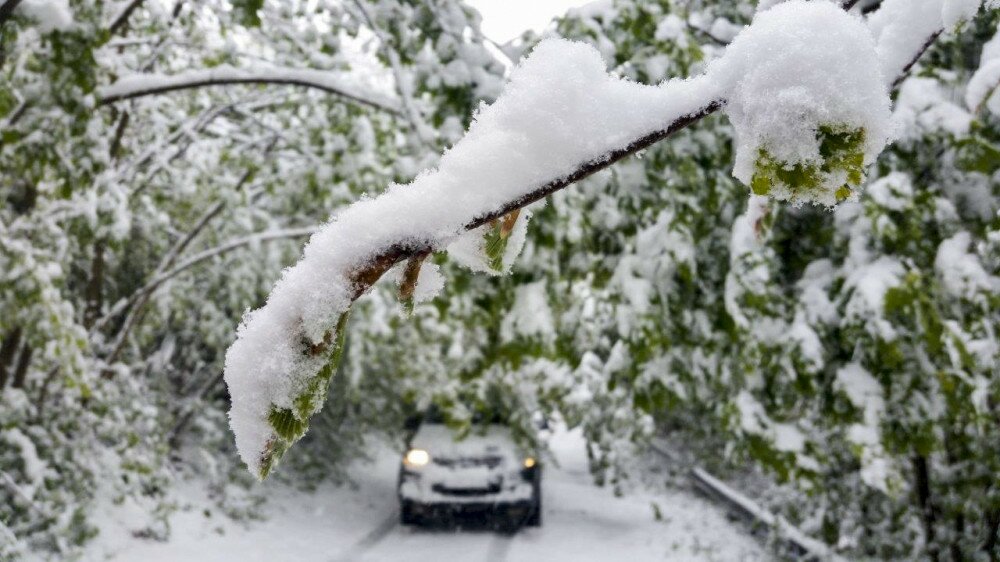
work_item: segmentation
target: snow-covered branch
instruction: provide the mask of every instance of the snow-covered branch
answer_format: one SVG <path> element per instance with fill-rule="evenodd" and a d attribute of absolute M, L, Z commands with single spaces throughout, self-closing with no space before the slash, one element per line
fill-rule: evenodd
<path fill-rule="evenodd" d="M 123 100 L 180 90 L 220 85 L 245 84 L 265 84 L 294 85 L 318 89 L 344 98 L 356 103 L 391 113 L 399 113 L 399 105 L 391 94 L 363 84 L 349 74 L 311 69 L 300 69 L 277 67 L 264 67 L 247 69 L 223 65 L 215 68 L 191 70 L 172 75 L 150 74 L 138 74 L 122 77 L 113 84 L 99 88 L 98 97 L 103 105 Z"/>
<path fill-rule="evenodd" d="M 889 87 L 910 61 L 927 47 L 927 37 L 940 31 L 944 17 L 941 9 L 908 30 L 890 21 L 871 31 L 864 20 L 828 3 L 793 0 L 760 13 L 703 75 L 685 80 L 674 79 L 657 86 L 643 86 L 607 75 L 600 54 L 586 45 L 556 40 L 543 41 L 513 73 L 500 99 L 480 112 L 464 138 L 442 157 L 439 166 L 406 186 L 394 185 L 377 198 L 363 200 L 342 211 L 310 240 L 298 265 L 288 270 L 274 288 L 266 306 L 248 315 L 226 357 L 226 380 L 233 398 L 231 420 L 240 454 L 252 472 L 264 478 L 282 453 L 306 432 L 309 417 L 321 407 L 350 305 L 394 265 L 430 252 L 446 250 L 460 238 L 500 236 L 499 219 L 659 141 L 722 108 L 737 130 L 735 175 L 758 194 L 796 203 L 811 202 L 828 206 L 857 197 L 856 186 L 890 137 Z M 887 0 L 882 7 L 894 15 L 905 2 Z"/>

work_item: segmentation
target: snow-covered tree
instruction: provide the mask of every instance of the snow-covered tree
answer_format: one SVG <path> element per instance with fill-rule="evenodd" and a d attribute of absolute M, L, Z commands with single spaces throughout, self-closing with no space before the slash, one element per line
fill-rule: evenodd
<path fill-rule="evenodd" d="M 480 34 L 478 13 L 452 0 L 400 0 L 186 2 L 10 0 L 0 3 L 0 499 L 0 559 L 32 549 L 67 554 L 94 533 L 86 515 L 95 493 L 155 501 L 169 484 L 173 465 L 194 466 L 220 485 L 240 477 L 225 427 L 229 385 L 236 444 L 255 476 L 265 476 L 293 442 L 285 473 L 334 476 L 372 432 L 398 436 L 404 417 L 434 401 L 457 429 L 469 431 L 474 409 L 504 409 L 522 439 L 530 439 L 530 413 L 541 409 L 584 429 L 597 481 L 615 483 L 627 476 L 629 454 L 665 430 L 689 436 L 704 463 L 722 467 L 753 461 L 800 491 L 782 510 L 806 530 L 852 556 L 988 558 L 998 552 L 998 304 L 997 82 L 996 6 L 961 0 L 803 1 L 613 0 L 573 10 L 546 33 L 498 47 Z M 274 283 L 308 235 L 314 235 L 299 264 Z M 240 315 L 266 301 L 245 323 L 225 360 Z M 148 534 L 168 532 L 154 520 Z"/>
<path fill-rule="evenodd" d="M 900 1 L 848 8 L 871 14 L 862 19 L 826 2 L 791 2 L 758 11 L 744 30 L 707 10 L 673 13 L 672 5 L 601 5 L 583 10 L 564 29 L 595 41 L 597 51 L 558 41 L 541 41 L 515 71 L 498 102 L 480 111 L 470 129 L 429 174 L 342 211 L 307 247 L 304 259 L 278 283 L 265 307 L 249 316 L 226 360 L 237 443 L 250 469 L 263 475 L 305 430 L 338 355 L 350 305 L 398 263 L 402 296 L 441 285 L 436 267 L 425 276 L 420 265 L 430 253 L 443 251 L 474 268 L 505 271 L 511 242 L 520 247 L 523 208 L 722 109 L 732 127 L 734 174 L 754 194 L 749 203 L 710 167 L 727 168 L 726 123 L 716 137 L 698 130 L 672 151 L 710 162 L 684 178 L 684 163 L 626 164 L 607 175 L 592 207 L 543 232 L 557 239 L 581 234 L 580 223 L 624 227 L 633 237 L 610 236 L 556 264 L 538 259 L 538 269 L 518 268 L 532 279 L 558 267 L 559 280 L 502 287 L 496 295 L 510 303 L 497 335 L 479 346 L 507 353 L 480 367 L 472 382 L 486 389 L 498 385 L 549 403 L 574 423 L 583 423 L 601 455 L 596 468 L 613 468 L 621 446 L 652 432 L 652 414 L 689 407 L 740 451 L 815 492 L 829 473 L 849 487 L 844 465 L 861 464 L 854 474 L 905 518 L 924 520 L 924 550 L 941 552 L 940 506 L 928 504 L 926 459 L 914 458 L 913 502 L 895 501 L 905 486 L 896 460 L 911 455 L 881 429 L 885 394 L 863 356 L 891 361 L 876 372 L 902 367 L 889 353 L 885 317 L 918 300 L 890 290 L 910 276 L 899 258 L 872 257 L 867 247 L 835 277 L 838 238 L 821 231 L 839 225 L 892 182 L 876 180 L 861 200 L 864 176 L 902 118 L 891 121 L 888 93 L 906 84 L 917 60 L 941 36 L 975 14 L 979 3 L 924 2 L 916 12 Z M 627 207 L 609 185 L 631 173 L 634 190 L 692 184 L 686 205 Z M 988 296 L 979 308 L 984 328 L 965 331 L 952 342 L 991 341 L 995 320 L 987 311 L 996 290 L 992 276 L 967 252 L 961 261 Z M 967 523 L 977 506 L 959 502 L 952 549 L 960 553 L 991 546 L 990 527 Z M 903 314 L 913 334 L 909 349 L 894 352 L 917 365 L 943 332 L 929 327 L 925 316 L 913 308 Z M 852 538 L 851 520 L 835 519 L 831 510 L 821 534 L 839 545 L 895 551 L 884 543 Z M 643 88 L 618 77 L 658 81 L 675 65 L 696 77 Z M 803 201 L 838 208 L 834 216 L 799 209 Z M 619 23 L 632 38 L 617 41 L 602 30 Z M 824 322 L 842 322 L 833 343 L 825 341 Z M 641 41 L 660 45 L 659 60 L 643 54 Z M 897 440 L 917 437 L 917 426 L 900 425 Z M 969 248 L 968 232 L 950 240 L 948 248 Z M 809 257 L 811 236 L 824 248 L 817 263 Z M 750 16 L 744 5 L 718 11 L 736 18 Z M 891 402 L 913 404 L 913 385 Z M 562 294 L 585 304 L 552 307 Z M 814 310 L 798 303 L 801 290 L 804 303 L 829 302 L 827 309 Z M 584 275 L 561 277 L 576 260 Z M 695 37 L 726 44 L 702 50 Z M 854 251 L 868 243 L 848 236 L 846 244 Z M 893 533 L 913 528 L 905 522 L 888 526 Z M 605 75 L 605 61 L 615 62 L 615 77 Z M 927 370 L 908 373 L 928 385 Z M 718 230 L 720 211 L 733 222 Z M 826 485 L 827 498 L 843 491 Z M 927 412 L 915 418 L 932 427 Z M 469 246 L 483 255 L 470 260 Z"/>

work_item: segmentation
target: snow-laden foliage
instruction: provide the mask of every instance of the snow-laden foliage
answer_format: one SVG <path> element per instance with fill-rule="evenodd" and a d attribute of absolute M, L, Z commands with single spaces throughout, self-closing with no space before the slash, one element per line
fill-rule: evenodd
<path fill-rule="evenodd" d="M 727 95 L 727 112 L 735 128 L 737 144 L 733 174 L 750 187 L 754 193 L 796 203 L 809 202 L 830 206 L 852 197 L 853 189 L 861 183 L 865 168 L 873 162 L 891 136 L 888 93 L 883 84 L 873 39 L 862 20 L 827 2 L 800 3 L 787 2 L 762 12 L 727 48 L 726 56 L 711 70 L 725 75 L 735 83 Z"/>
<path fill-rule="evenodd" d="M 495 96 L 506 62 L 484 46 L 475 12 L 454 3 L 396 2 L 179 3 L 173 11 L 159 4 L 23 1 L 0 25 L 0 328 L 0 559 L 34 551 L 67 558 L 96 531 L 88 517 L 95 495 L 112 502 L 126 497 L 150 507 L 150 521 L 135 521 L 137 534 L 165 537 L 162 514 L 173 508 L 163 500 L 169 484 L 168 458 L 218 484 L 217 500 L 226 513 L 249 513 L 250 503 L 238 488 L 245 484 L 225 426 L 226 391 L 221 376 L 223 353 L 242 312 L 258 303 L 299 243 L 339 205 L 394 181 L 408 181 L 463 129 L 479 99 Z M 328 451 L 351 451 L 357 443 L 346 438 Z M 115 102 L 144 88 L 142 97 Z M 167 93 L 148 91 L 189 86 Z"/>
<path fill-rule="evenodd" d="M 476 411 L 502 411 L 521 440 L 531 440 L 531 414 L 540 410 L 583 428 L 595 480 L 619 488 L 633 454 L 653 438 L 672 435 L 714 470 L 761 466 L 785 487 L 759 499 L 847 558 L 904 559 L 994 557 L 998 547 L 997 325 L 1000 242 L 996 222 L 1000 144 L 991 66 L 997 14 L 967 0 L 861 1 L 847 14 L 835 14 L 817 0 L 810 13 L 836 30 L 854 37 L 861 20 L 871 31 L 882 82 L 877 105 L 841 109 L 877 117 L 890 106 L 895 139 L 865 172 L 871 177 L 833 211 L 755 196 L 731 174 L 737 147 L 782 133 L 765 121 L 736 133 L 734 83 L 719 88 L 722 111 L 515 214 L 501 216 L 464 235 L 448 232 L 420 259 L 398 264 L 351 307 L 350 324 L 319 350 L 342 354 L 339 367 L 309 381 L 308 400 L 274 412 L 278 449 L 302 435 L 301 412 L 322 408 L 278 475 L 306 483 L 341 477 L 344 463 L 364 456 L 363 440 L 376 433 L 399 439 L 405 417 L 436 402 L 459 432 L 472 430 Z M 140 502 L 152 515 L 133 529 L 142 536 L 165 538 L 166 491 L 176 477 L 196 470 L 213 483 L 211 494 L 228 515 L 247 516 L 256 502 L 227 428 L 223 359 L 243 312 L 261 305 L 283 268 L 295 262 L 302 239 L 350 203 L 437 166 L 443 147 L 458 144 L 479 106 L 501 94 L 505 73 L 539 44 L 532 34 L 499 49 L 479 34 L 477 14 L 453 1 L 276 2 L 143 3 L 126 15 L 123 4 L 24 0 L 0 33 L 0 391 L 0 559 L 45 553 L 70 559 L 94 532 L 93 497 Z M 568 48 L 578 76 L 652 92 L 683 77 L 705 76 L 752 33 L 751 21 L 797 8 L 740 0 L 612 0 L 575 9 L 546 34 L 576 42 Z M 854 166 L 863 138 L 813 113 L 791 124 L 829 169 Z M 243 79 L 246 84 L 222 83 L 111 102 L 115 88 Z M 345 84 L 374 86 L 384 104 L 369 104 L 330 91 Z M 746 73 L 748 92 L 772 93 L 765 78 L 776 68 L 762 62 Z M 830 52 L 870 62 L 863 41 Z M 796 85 L 824 91 L 812 67 Z M 837 68 L 836 79 L 852 84 L 866 77 Z M 759 153 L 750 150 L 750 187 Z M 777 52 L 792 62 L 809 53 Z M 763 165 L 765 176 L 790 172 Z M 338 315 L 317 320 L 336 327 Z"/>
<path fill-rule="evenodd" d="M 502 271 L 507 238 L 521 219 L 517 213 L 499 217 L 549 193 L 554 182 L 580 174 L 580 168 L 609 159 L 612 154 L 676 128 L 675 123 L 710 112 L 724 103 L 738 134 L 735 174 L 761 195 L 770 194 L 776 199 L 832 205 L 847 198 L 888 139 L 888 96 L 878 71 L 874 42 L 862 21 L 829 4 L 791 1 L 760 14 L 704 73 L 688 80 L 672 79 L 652 87 L 609 75 L 598 51 L 585 45 L 553 39 L 540 42 L 514 70 L 497 101 L 479 110 L 465 136 L 445 153 L 437 166 L 406 185 L 392 185 L 378 197 L 363 200 L 341 211 L 310 240 L 299 263 L 284 273 L 264 307 L 248 315 L 227 355 L 226 378 L 233 400 L 231 417 L 239 451 L 252 472 L 263 478 L 289 445 L 304 434 L 310 417 L 322 407 L 328 380 L 337 363 L 350 304 L 391 266 L 407 252 L 425 254 L 446 247 L 466 230 L 484 226 L 481 246 L 490 270 Z"/>

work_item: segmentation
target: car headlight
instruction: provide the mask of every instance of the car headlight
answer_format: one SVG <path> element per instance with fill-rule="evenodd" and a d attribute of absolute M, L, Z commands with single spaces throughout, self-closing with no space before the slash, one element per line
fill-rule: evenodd
<path fill-rule="evenodd" d="M 409 450 L 404 457 L 404 461 L 408 466 L 417 467 L 423 466 L 429 463 L 430 459 L 430 455 L 426 450 L 413 448 Z"/>

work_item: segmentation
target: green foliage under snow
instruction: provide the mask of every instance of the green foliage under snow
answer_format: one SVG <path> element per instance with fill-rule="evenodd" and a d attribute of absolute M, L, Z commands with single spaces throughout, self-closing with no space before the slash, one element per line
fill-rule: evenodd
<path fill-rule="evenodd" d="M 340 477 L 346 461 L 363 456 L 365 437 L 381 434 L 399 440 L 405 417 L 435 402 L 458 431 L 471 432 L 476 411 L 508 411 L 520 439 L 530 439 L 530 413 L 541 410 L 584 428 L 596 482 L 616 487 L 628 476 L 628 457 L 663 434 L 688 443 L 699 462 L 721 472 L 759 465 L 780 485 L 762 500 L 849 558 L 996 557 L 1000 518 L 999 375 L 1000 276 L 1000 118 L 985 107 L 974 112 L 955 104 L 999 20 L 993 10 L 939 39 L 893 95 L 901 136 L 867 171 L 858 156 L 866 133 L 831 124 L 816 131 L 823 163 L 789 166 L 760 151 L 750 189 L 757 194 L 811 189 L 834 178 L 842 186 L 837 211 L 761 202 L 731 177 L 733 128 L 716 115 L 536 206 L 524 250 L 506 277 L 482 276 L 460 268 L 444 254 L 426 257 L 447 279 L 442 294 L 404 314 L 391 283 L 382 282 L 356 304 L 323 353 L 327 366 L 290 410 L 273 409 L 274 460 L 299 438 L 278 475 L 300 483 Z M 483 43 L 475 13 L 455 2 L 404 0 L 349 2 L 183 3 L 176 18 L 140 7 L 114 37 L 104 30 L 108 5 L 72 1 L 74 28 L 44 30 L 18 11 L 0 32 L 0 516 L 0 559 L 38 552 L 70 558 L 93 536 L 94 491 L 149 505 L 148 535 L 166 536 L 164 493 L 180 470 L 217 482 L 223 511 L 247 517 L 254 504 L 223 483 L 250 484 L 231 447 L 220 361 L 243 311 L 259 305 L 281 270 L 297 257 L 302 239 L 277 237 L 213 252 L 250 236 L 319 224 L 341 205 L 414 176 L 460 137 L 475 107 L 498 93 L 504 65 Z M 616 74 L 645 83 L 696 73 L 724 50 L 725 32 L 750 21 L 755 3 L 741 0 L 615 1 L 562 17 L 554 32 L 595 45 Z M 226 64 L 250 69 L 261 57 L 283 66 L 344 71 L 373 68 L 382 81 L 395 84 L 393 59 L 411 87 L 411 113 L 387 114 L 316 90 L 270 85 L 242 85 L 192 90 L 98 106 L 94 88 L 138 72 L 174 73 Z M 483 239 L 491 269 L 503 270 L 507 239 L 498 220 Z M 529 34 L 505 50 L 516 60 L 537 40 Z"/>

